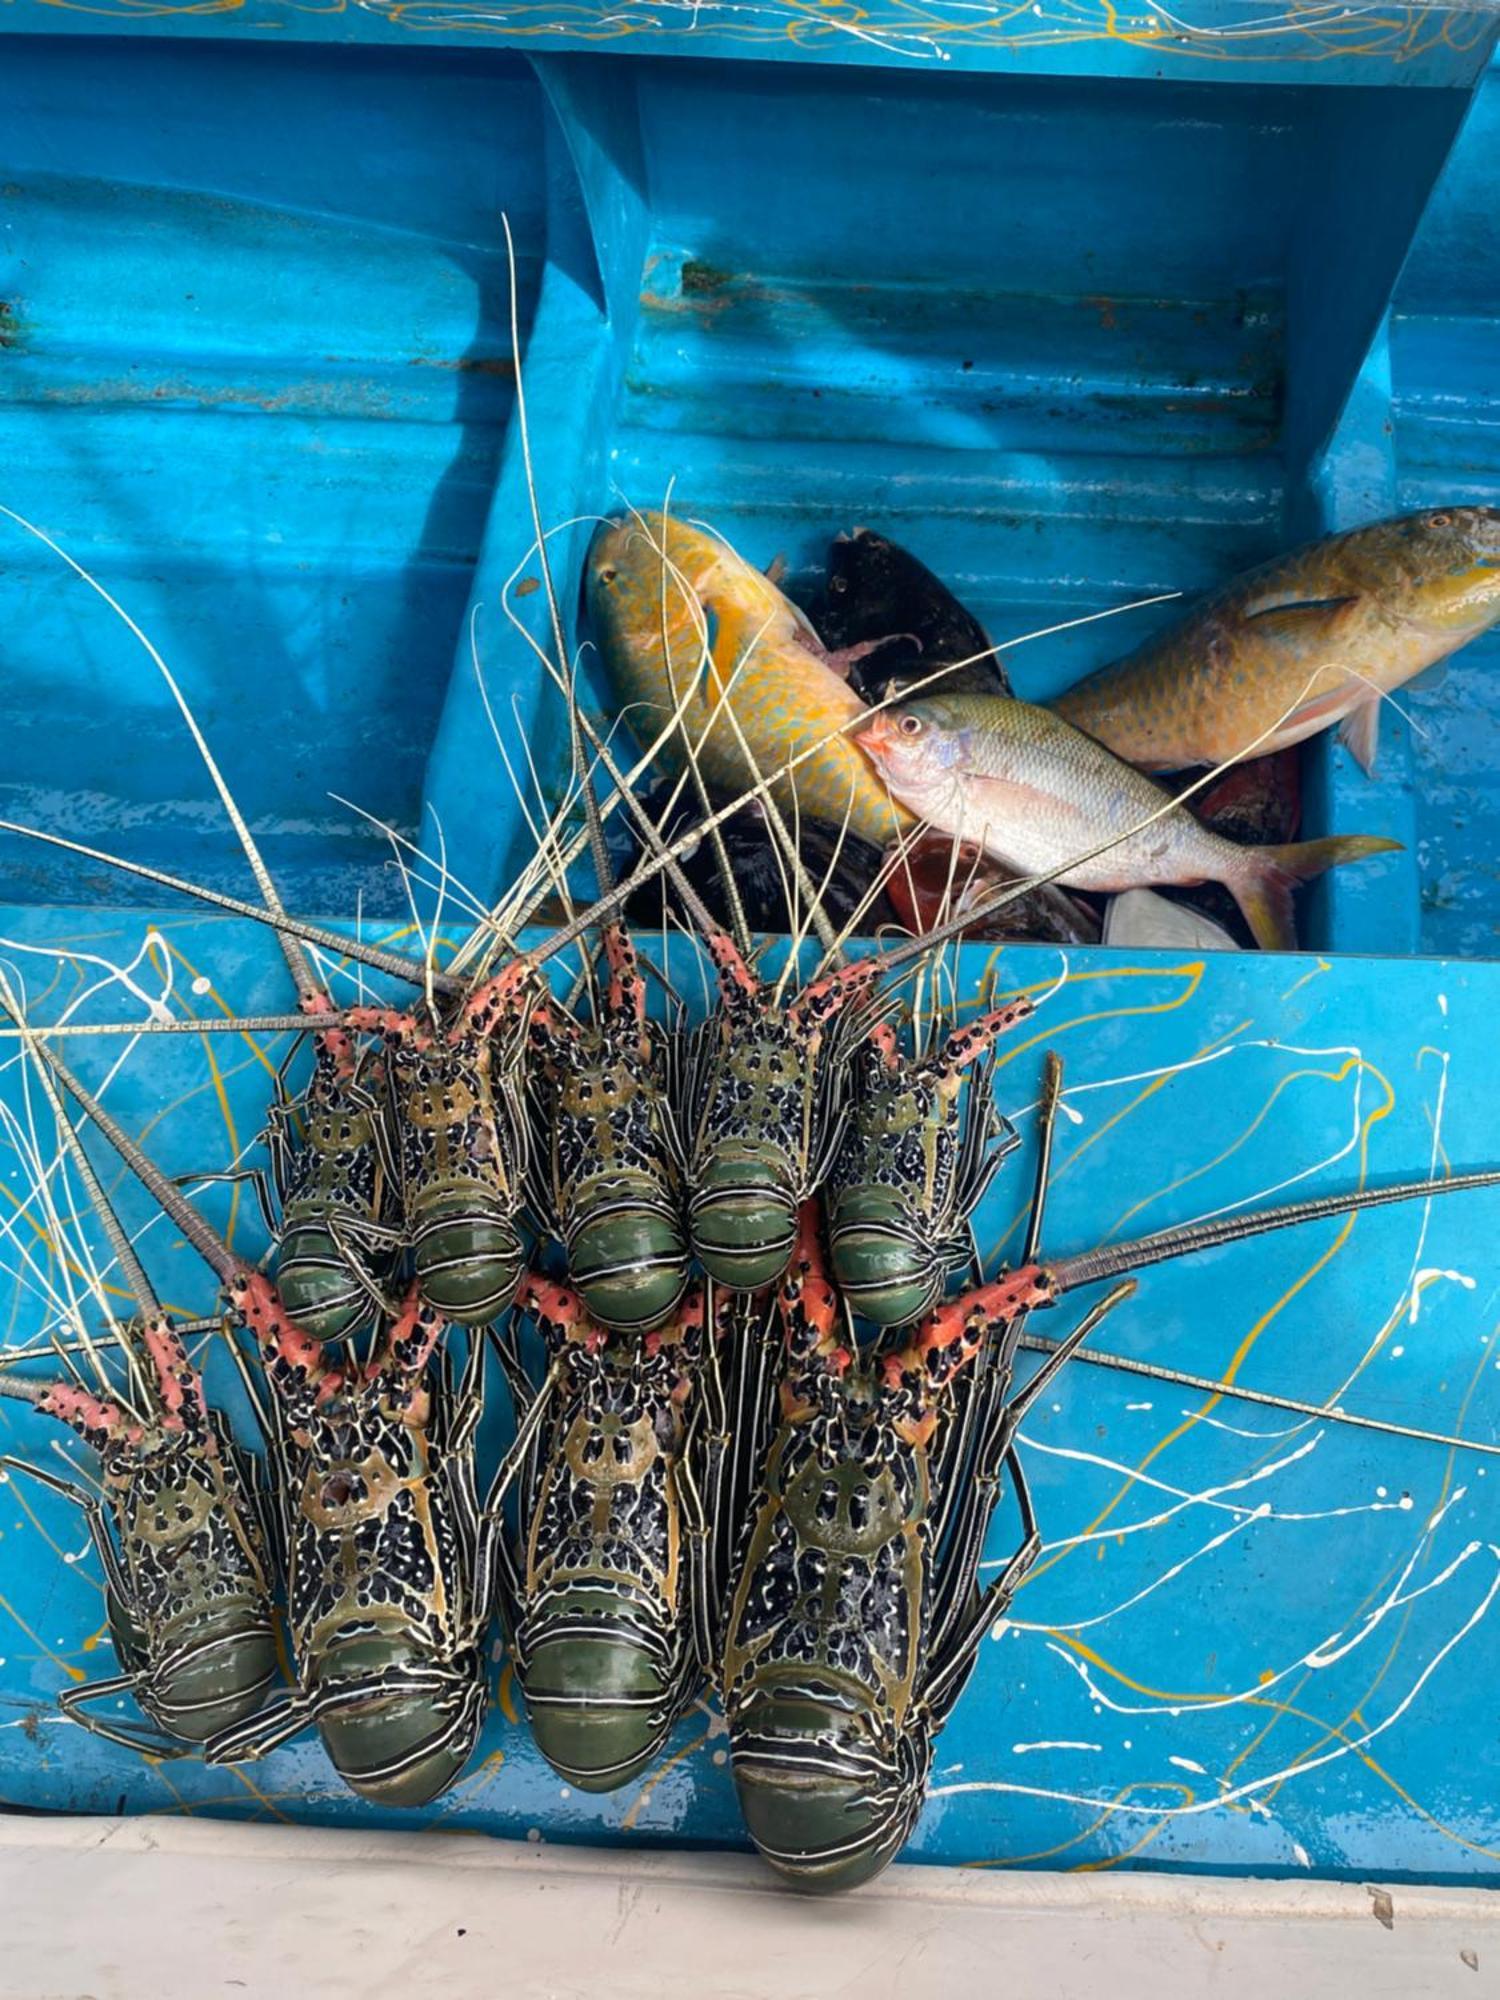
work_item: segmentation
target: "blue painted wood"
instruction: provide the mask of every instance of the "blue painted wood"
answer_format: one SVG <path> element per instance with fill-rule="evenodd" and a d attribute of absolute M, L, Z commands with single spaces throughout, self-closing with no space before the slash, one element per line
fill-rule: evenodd
<path fill-rule="evenodd" d="M 1048 1548 L 940 1742 L 932 1798 L 912 1850 L 924 1860 L 1086 1867 L 1115 1864 L 1496 1881 L 1500 1831 L 1492 1773 L 1499 1463 L 1289 1419 L 1078 1366 L 1065 1372 L 1028 1424 L 1024 1451 Z M 977 1006 L 990 977 L 1046 995 L 1037 1019 L 1002 1052 L 997 1099 L 1029 1143 L 1042 1049 L 1061 1049 L 1069 1071 L 1047 1240 L 1060 1254 L 1279 1193 L 1323 1191 L 1494 1158 L 1495 964 L 1111 954 L 968 950 L 962 988 Z M 1115 1350 L 1489 1440 L 1500 1434 L 1498 1197 L 1485 1195 L 1328 1225 L 1146 1274 L 1138 1298 L 1108 1324 Z M 152 1768 L 57 1721 L 53 1698 L 75 1676 L 108 1671 L 95 1567 L 64 1505 L 15 1483 L 0 1488 L 0 1798 L 18 1805 L 406 1825 L 343 1794 L 316 1744 L 302 1741 L 237 1774 L 185 1760 Z M 422 1823 L 560 1840 L 741 1845 L 719 1724 L 696 1710 L 651 1778 L 601 1800 L 568 1793 L 530 1747 L 497 1643 L 489 1665 L 498 1700 L 470 1774 Z M 26 908 L 0 913 L 0 951 L 23 968 L 37 1013 L 57 1019 L 106 960 L 135 960 L 153 920 L 179 1011 L 257 1010 L 286 1002 L 287 977 L 273 946 L 249 926 L 160 912 Z M 138 1046 L 108 1088 L 109 1103 L 169 1169 L 185 1173 L 245 1146 L 264 1112 L 268 1048 L 220 1038 Z M 32 1337 L 45 1313 L 32 1282 L 52 1269 L 12 1165 L 2 1180 L 7 1346 Z M 142 1247 L 164 1296 L 180 1309 L 208 1308 L 214 1290 L 183 1245 L 157 1226 Z M 1025 1156 L 1007 1168 L 980 1215 L 979 1240 L 991 1261 L 1013 1250 L 1028 1177 Z M 45 1420 L 0 1403 L 0 1448 L 55 1462 Z M 261 1241 L 253 1202 L 218 1189 L 203 1200 L 247 1251 Z M 69 1044 L 85 1076 L 100 1083 L 121 1045 Z M 997 1516 L 987 1555 L 1001 1561 L 1017 1533 L 1009 1504 Z M 80 1019 L 130 1012 L 118 987 L 84 1004 Z M 118 1193 L 133 1226 L 150 1218 L 133 1188 Z M 19 1105 L 17 1069 L 0 1071 L 0 1102 Z M 140 966 L 142 991 L 161 993 L 162 973 Z M 485 1464 L 502 1446 L 499 1420 L 484 1438 Z M 1072 1306 L 1045 1319 L 1053 1333 L 1073 1323 Z"/>
<path fill-rule="evenodd" d="M 385 840 L 329 797 L 336 793 L 411 832 L 511 414 L 511 359 L 498 210 L 508 207 L 521 249 L 523 327 L 533 311 L 544 261 L 541 94 L 529 69 L 509 55 L 300 50 L 292 63 L 271 50 L 10 39 L 0 69 L 0 446 L 5 504 L 54 534 L 123 596 L 180 677 L 292 899 L 343 904 L 358 891 L 400 908 L 400 889 L 382 875 Z M 201 769 L 157 674 L 116 619 L 46 551 L 7 522 L 0 525 L 0 607 L 9 667 L 0 691 L 0 799 L 7 816 L 99 835 L 140 859 L 180 863 L 220 885 L 244 887 L 243 864 L 218 819 L 201 811 Z M 30 855 L 12 893 L 68 898 L 74 877 Z"/>

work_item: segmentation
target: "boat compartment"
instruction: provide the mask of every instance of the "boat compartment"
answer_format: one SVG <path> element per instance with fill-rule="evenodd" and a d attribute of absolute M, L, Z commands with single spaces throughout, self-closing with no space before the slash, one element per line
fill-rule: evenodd
<path fill-rule="evenodd" d="M 511 773 L 560 798 L 569 754 L 561 707 L 514 622 L 547 640 L 512 358 L 506 222 L 517 252 L 516 319 L 536 491 L 590 708 L 614 719 L 575 590 L 596 520 L 628 504 L 702 518 L 808 599 L 835 534 L 865 524 L 908 545 L 984 620 L 1023 696 L 1045 699 L 1171 619 L 1168 603 L 1020 640 L 1138 598 L 1202 590 L 1300 540 L 1411 507 L 1500 500 L 1491 341 L 1500 317 L 1500 83 L 1486 69 L 1494 18 L 1425 8 L 1264 11 L 1251 0 L 1203 0 L 1195 23 L 1083 0 L 1004 23 L 908 7 L 523 7 L 75 9 L 19 0 L 0 25 L 0 815 L 249 897 L 255 892 L 194 746 L 141 640 L 24 522 L 50 536 L 111 593 L 177 676 L 292 910 L 411 945 L 414 922 L 436 924 L 433 875 L 409 905 L 381 822 L 442 861 L 445 941 L 513 879 L 533 840 Z M 1033 1413 L 1021 1449 L 1046 1547 L 944 1733 L 910 1859 L 978 1864 L 1497 1880 L 1488 1649 L 1499 1585 L 1495 1462 L 1075 1363 Z M 1423 676 L 1384 718 L 1375 780 L 1326 738 L 1303 750 L 1303 833 L 1394 833 L 1406 850 L 1324 880 L 1300 899 L 1301 956 L 967 946 L 958 964 L 963 1005 L 1020 988 L 1040 1013 L 999 1055 L 996 1101 L 1030 1141 L 1046 1047 L 1069 1065 L 1049 1239 L 1065 1250 L 1247 1205 L 1494 1159 L 1500 639 Z M 1327 1223 L 1152 1272 L 1099 1336 L 1109 1351 L 1445 1434 L 1496 1435 L 1495 1194 Z M 14 1472 L 0 1486 L 0 1806 L 411 1826 L 349 1795 L 311 1734 L 251 1766 L 145 1761 L 60 1719 L 58 1691 L 113 1671 L 96 1564 L 69 1504 Z M 43 1019 L 279 1012 L 291 991 L 273 940 L 89 861 L 6 837 L 0 850 L 0 959 Z M 721 1716 L 701 1702 L 646 1778 L 602 1798 L 563 1785 L 531 1742 L 502 1640 L 489 1634 L 490 1720 L 467 1775 L 415 1823 L 551 1840 L 742 1846 Z M 168 1172 L 189 1177 L 249 1156 L 289 1040 L 196 1036 L 64 1046 Z M 46 1113 L 22 1066 L 0 1056 L 0 1300 L 8 1349 L 33 1346 L 75 1280 L 31 1194 Z M 111 1165 L 108 1181 L 174 1310 L 207 1312 L 214 1295 L 195 1258 Z M 978 1213 L 987 1265 L 1016 1253 L 1028 1170 L 1012 1164 Z M 201 1185 L 204 1208 L 247 1251 L 266 1241 L 248 1188 Z M 55 1463 L 45 1420 L 0 1400 L 0 1452 Z M 1020 1532 L 1007 1500 L 985 1554 L 993 1577 Z M 243 1416 L 233 1371 L 216 1350 L 210 1388 Z M 481 1455 L 504 1441 L 497 1390 Z"/>

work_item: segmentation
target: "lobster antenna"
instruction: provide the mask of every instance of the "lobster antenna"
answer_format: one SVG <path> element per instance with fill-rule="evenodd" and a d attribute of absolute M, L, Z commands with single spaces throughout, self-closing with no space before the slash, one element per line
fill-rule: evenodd
<path fill-rule="evenodd" d="M 98 1334 L 67 1340 L 52 1333 L 45 1335 L 46 1347 L 38 1345 L 0 1351 L 0 1378 L 6 1372 L 50 1353 L 64 1359 L 82 1353 L 93 1355 L 97 1348 L 122 1347 L 128 1352 L 136 1332 L 135 1324 L 110 1317 Z M 173 1331 L 181 1340 L 219 1331 L 223 1323 L 219 1317 L 173 1320 Z"/>
<path fill-rule="evenodd" d="M 1122 1244 L 1103 1246 L 1066 1259 L 1048 1260 L 1043 1267 L 1058 1295 L 1169 1260 L 1210 1250 L 1265 1233 L 1418 1198 L 1433 1197 L 1500 1185 L 1500 1168 L 1457 1174 L 1446 1179 L 1413 1181 L 1281 1205 L 1181 1226 Z"/>
<path fill-rule="evenodd" d="M 1223 1381 L 1088 1347 L 1071 1357 L 1077 1360 L 1193 1391 L 1244 1402 L 1305 1417 L 1492 1456 L 1500 1456 L 1500 1445 L 1433 1431 L 1347 1411 L 1337 1406 L 1320 1405 L 1245 1387 L 1239 1383 Z M 1023 1349 L 1047 1355 L 1055 1354 L 1064 1343 L 1047 1336 L 1023 1331 L 1017 1344 Z"/>
<path fill-rule="evenodd" d="M 25 1038 L 54 1040 L 59 1038 L 152 1036 L 166 1034 L 235 1034 L 239 1035 L 319 1032 L 344 1026 L 347 1018 L 342 1010 L 323 1013 L 255 1016 L 156 1018 L 145 1021 L 94 1023 L 66 1022 L 45 1025 L 29 1024 L 26 1028 L 0 1027 L 0 1039 Z"/>
<path fill-rule="evenodd" d="M 132 861 L 59 835 L 0 818 L 0 831 L 46 844 L 142 879 L 230 913 L 245 917 L 333 954 L 347 957 L 418 987 L 425 984 L 426 970 L 420 961 L 348 938 L 311 923 L 202 886 L 143 863 Z M 464 982 L 444 974 L 435 974 L 435 985 L 445 993 L 462 992 Z"/>
<path fill-rule="evenodd" d="M 1022 1259 L 1023 1264 L 1033 1264 L 1038 1257 L 1055 1135 L 1056 1119 L 1062 1093 L 1063 1063 L 1057 1052 L 1049 1050 L 1046 1054 L 1041 1098 L 1038 1113 L 1038 1153 L 1033 1196 Z"/>
<path fill-rule="evenodd" d="M 571 667 L 535 483 L 521 355 L 516 254 L 508 216 L 502 212 L 509 283 L 509 314 L 518 430 L 526 488 L 557 659 L 566 695 L 573 757 L 580 779 L 590 853 L 600 893 L 605 895 L 617 885 L 605 837 L 602 820 L 584 755 L 579 720 L 576 667 Z"/>
<path fill-rule="evenodd" d="M 179 1188 L 159 1170 L 105 1108 L 92 1096 L 60 1058 L 34 1035 L 28 1038 L 30 1047 L 77 1102 L 84 1114 L 96 1127 L 176 1227 L 225 1285 L 247 1268 L 246 1260 L 236 1256 L 181 1192 Z"/>
<path fill-rule="evenodd" d="M 71 1158 L 84 1189 L 103 1228 L 121 1272 L 143 1319 L 160 1318 L 160 1303 L 137 1254 L 136 1247 L 116 1214 L 69 1116 L 48 1061 L 24 1017 L 7 979 L 0 973 L 0 1005 L 15 1024 L 33 1061 L 36 1076 L 56 1119 L 59 1137 Z"/>
<path fill-rule="evenodd" d="M 268 911 L 284 917 L 286 913 L 268 869 L 251 832 L 178 683 L 155 645 L 113 595 L 49 535 L 9 508 L 0 506 L 0 512 L 53 551 L 98 595 L 138 641 L 166 683 L 184 719 L 238 839 Z M 281 946 L 298 995 L 305 1002 L 323 997 L 323 991 L 300 940 L 285 930 L 280 935 Z"/>

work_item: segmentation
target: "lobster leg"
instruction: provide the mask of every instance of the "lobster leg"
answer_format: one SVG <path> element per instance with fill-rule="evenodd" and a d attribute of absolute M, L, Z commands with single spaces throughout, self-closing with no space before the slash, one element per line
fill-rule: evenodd
<path fill-rule="evenodd" d="M 93 1494 L 75 1482 L 14 1456 L 0 1454 L 0 1465 L 7 1473 L 19 1472 L 71 1501 L 83 1515 L 104 1572 L 106 1587 L 124 1602 L 130 1595 L 128 1580 L 122 1570 L 103 1506 Z"/>
<path fill-rule="evenodd" d="M 1022 1539 L 999 1575 L 980 1593 L 968 1615 L 936 1656 L 923 1698 L 935 1731 L 942 1727 L 966 1681 L 973 1657 L 985 1634 L 1008 1607 L 1017 1589 L 1040 1555 L 1042 1542 L 1029 1487 L 1014 1444 L 1006 1448 L 1003 1463 L 1010 1471 L 1021 1515 Z"/>
<path fill-rule="evenodd" d="M 113 1697 L 136 1694 L 139 1677 L 125 1674 L 66 1689 L 58 1695 L 58 1708 L 74 1723 L 100 1738 L 143 1755 L 164 1760 L 177 1759 L 190 1754 L 193 1746 L 146 1727 L 109 1721 L 86 1712 L 86 1704 Z"/>
<path fill-rule="evenodd" d="M 247 1719 L 220 1732 L 203 1744 L 203 1762 L 208 1765 L 258 1760 L 294 1738 L 314 1721 L 314 1704 L 311 1697 L 299 1693 L 280 1703 L 272 1705 Z"/>

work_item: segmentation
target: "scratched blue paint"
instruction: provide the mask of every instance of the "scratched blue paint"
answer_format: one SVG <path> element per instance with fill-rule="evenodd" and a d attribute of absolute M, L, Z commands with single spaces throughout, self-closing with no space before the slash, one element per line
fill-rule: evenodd
<path fill-rule="evenodd" d="M 501 211 L 515 229 L 532 449 L 567 617 L 592 517 L 627 500 L 701 514 L 807 587 L 829 537 L 859 521 L 896 533 L 956 584 L 1001 640 L 1141 594 L 1206 586 L 1302 534 L 1413 505 L 1495 497 L 1489 350 L 1499 303 L 1494 84 L 1475 89 L 1493 30 L 1474 16 L 1385 10 L 1365 41 L 1297 19 L 1279 40 L 1228 33 L 1265 9 L 1202 3 L 1209 38 L 1110 37 L 1092 0 L 1051 7 L 1000 36 L 852 39 L 838 10 L 588 10 L 427 8 L 115 15 L 15 0 L 0 79 L 0 496 L 91 565 L 166 653 L 223 759 L 289 902 L 339 916 L 404 907 L 380 837 L 331 793 L 445 847 L 458 878 L 488 898 L 524 857 L 527 836 L 479 693 L 474 655 L 516 768 L 524 740 L 550 789 L 565 755 L 557 708 L 505 613 L 506 584 L 537 573 L 510 375 Z M 1500 1879 L 1491 1702 L 1497 1467 L 1223 1404 L 1181 1431 L 1197 1400 L 1075 1365 L 1028 1425 L 1027 1461 L 1051 1552 L 944 1735 L 915 1854 L 933 1860 Z M 1494 1159 L 1494 648 L 1478 648 L 1411 696 L 1424 737 L 1388 720 L 1375 784 L 1326 745 L 1306 756 L 1308 830 L 1400 831 L 1410 854 L 1333 880 L 1302 904 L 1306 943 L 1394 957 L 1137 963 L 1082 952 L 1038 1025 L 1068 1053 L 1072 1093 L 1049 1235 L 1060 1250 L 1202 1213 L 1287 1183 L 1318 1190 L 1427 1169 L 1435 1141 L 1455 1166 Z M 1149 1276 L 1108 1342 L 1217 1376 L 1243 1348 L 1245 1381 L 1351 1407 L 1496 1436 L 1494 1198 L 1282 1239 Z M 174 711 L 134 642 L 52 555 L 0 522 L 0 811 L 242 890 L 245 873 Z M 93 1561 L 60 1562 L 82 1539 L 60 1502 L 0 1487 L 0 1799 L 47 1809 L 193 1810 L 375 1824 L 305 1740 L 239 1777 L 188 1761 L 155 1770 L 55 1720 L 60 1663 L 107 1673 Z M 117 879 L 9 844 L 0 858 L 0 936 L 44 1015 L 64 1004 L 39 945 L 131 958 L 153 915 L 177 950 L 178 1005 L 281 1006 L 287 985 L 273 948 L 245 928 L 134 906 Z M 516 1836 L 739 1844 L 721 1734 L 695 1715 L 661 1775 L 611 1800 L 569 1797 L 497 1709 L 472 1774 L 430 1818 Z M 269 1075 L 244 1044 L 218 1044 L 231 1138 L 199 1042 L 133 1053 L 111 1099 L 173 1171 L 219 1164 L 261 1124 Z M 1044 695 L 1143 635 L 1162 610 L 1013 649 L 1017 686 Z M 209 1301 L 189 1255 L 158 1228 L 148 1255 L 174 1304 Z M 1029 1138 L 1040 1039 L 1001 1071 L 1000 1100 Z M 1013 1167 L 983 1212 L 980 1240 L 998 1256 L 1025 1176 Z M 5 1341 L 38 1323 L 6 1236 Z M 43 1423 L 0 1404 L 0 1439 L 25 1455 L 49 1451 Z M 1039 949 L 1006 956 L 1005 984 L 1048 985 L 1060 963 Z M 92 1078 L 119 1048 L 71 1046 Z M 1417 1271 L 1431 1277 L 1414 1323 L 1402 1314 Z M 572 54 L 581 21 L 611 52 Z M 539 634 L 536 591 L 511 606 Z"/>

